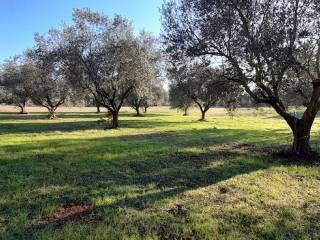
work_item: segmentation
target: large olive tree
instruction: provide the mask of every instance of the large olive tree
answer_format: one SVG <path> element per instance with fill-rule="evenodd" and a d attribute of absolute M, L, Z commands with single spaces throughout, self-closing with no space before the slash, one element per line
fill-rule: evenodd
<path fill-rule="evenodd" d="M 155 92 L 155 88 L 162 85 L 161 64 L 161 60 L 162 58 L 157 46 L 157 40 L 150 34 L 146 32 L 142 31 L 137 39 L 140 46 L 144 48 L 145 60 L 140 67 L 141 73 L 139 81 L 136 82 L 136 84 L 126 100 L 127 104 L 136 111 L 136 116 L 141 116 L 140 112 L 140 108 L 143 107 L 146 113 L 148 107 L 153 104 L 154 96 Z"/>
<path fill-rule="evenodd" d="M 108 110 L 112 116 L 112 127 L 115 128 L 119 127 L 118 118 L 119 112 L 129 94 L 138 86 L 151 80 L 154 70 L 152 65 L 155 60 L 152 50 L 153 40 L 144 36 L 134 37 L 132 24 L 125 18 L 118 16 L 110 19 L 99 13 L 93 12 L 87 9 L 76 9 L 73 14 L 74 20 L 74 24 L 70 26 L 66 26 L 63 31 L 66 44 L 66 48 L 64 52 L 66 53 L 65 62 L 69 70 L 69 78 L 73 84 L 77 85 L 90 92 L 94 97 L 95 101 Z"/>
<path fill-rule="evenodd" d="M 55 113 L 58 107 L 65 103 L 70 94 L 71 90 L 70 84 L 69 84 L 62 58 L 61 33 L 56 30 L 51 30 L 46 36 L 35 35 L 36 46 L 32 49 L 28 49 L 28 58 L 29 64 L 33 66 L 33 74 L 30 88 L 32 101 L 37 105 L 47 108 L 49 113 L 48 117 L 52 119 L 56 118 Z"/>
<path fill-rule="evenodd" d="M 236 90 L 232 83 L 225 81 L 224 77 L 221 76 L 220 71 L 217 67 L 210 66 L 210 62 L 206 61 L 199 61 L 199 62 L 188 64 L 184 64 L 178 68 L 176 66 L 170 70 L 171 81 L 173 81 L 173 85 L 170 87 L 180 88 L 180 92 L 184 95 L 184 97 L 190 98 L 199 109 L 201 113 L 200 121 L 205 121 L 205 116 L 208 110 L 215 105 L 219 101 L 224 102 L 228 96 L 229 99 Z"/>
<path fill-rule="evenodd" d="M 188 114 L 189 109 L 193 106 L 193 102 L 191 98 L 186 94 L 187 90 L 187 87 L 185 83 L 179 81 L 170 83 L 169 88 L 169 103 L 171 107 L 183 111 L 183 116 L 187 116 L 189 113 Z"/>
<path fill-rule="evenodd" d="M 162 84 L 156 83 L 152 85 L 148 95 L 147 96 L 144 100 L 142 105 L 144 109 L 144 113 L 147 113 L 149 107 L 154 106 L 163 106 L 167 104 L 168 100 L 168 93 L 164 88 Z"/>
<path fill-rule="evenodd" d="M 31 88 L 32 74 L 33 68 L 25 60 L 23 56 L 19 56 L 4 62 L 2 71 L 1 76 L 1 86 L 3 86 L 5 93 L 5 98 L 10 102 L 20 108 L 20 114 L 27 114 L 26 108 L 26 104 L 30 99 Z"/>
<path fill-rule="evenodd" d="M 144 86 L 146 87 L 134 89 L 127 99 L 127 104 L 136 111 L 136 116 L 141 116 L 140 109 L 143 108 L 144 113 L 147 113 L 149 107 L 154 106 L 162 105 L 165 103 L 166 93 L 161 84 L 152 84 L 148 85 Z"/>
<path fill-rule="evenodd" d="M 319 9 L 320 1 L 312 0 L 218 0 L 213 1 L 203 0 L 180 0 L 178 1 L 167 1 L 162 8 L 164 30 L 163 37 L 168 54 L 177 61 L 183 57 L 195 58 L 201 56 L 205 56 L 215 62 L 223 62 L 225 66 L 224 74 L 228 79 L 240 85 L 256 102 L 270 105 L 289 125 L 293 133 L 293 152 L 302 155 L 311 155 L 310 138 L 310 131 L 316 115 L 320 107 L 320 70 Z M 292 93 L 290 98 L 299 98 L 303 95 L 305 108 L 300 118 L 290 113 L 289 109 L 288 92 Z M 309 92 L 300 87 L 305 84 L 308 86 Z"/>

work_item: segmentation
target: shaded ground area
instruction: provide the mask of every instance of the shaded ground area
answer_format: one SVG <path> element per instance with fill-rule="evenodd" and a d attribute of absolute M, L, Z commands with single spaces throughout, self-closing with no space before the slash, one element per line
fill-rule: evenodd
<path fill-rule="evenodd" d="M 0 144 L 0 233 L 4 239 L 305 239 L 318 239 L 320 230 L 320 167 L 288 164 L 282 160 L 274 157 L 273 153 L 288 146 L 290 142 L 290 134 L 283 122 L 274 118 L 261 118 L 250 115 L 233 119 L 223 116 L 211 116 L 204 124 L 197 121 L 198 116 L 183 117 L 171 110 L 154 111 L 142 118 L 136 119 L 131 113 L 122 113 L 120 120 L 122 128 L 118 130 L 104 130 L 97 122 L 100 116 L 93 113 L 64 113 L 58 121 L 46 121 L 41 114 L 25 116 L 17 121 L 15 114 L 0 114 L 0 132 L 3 139 Z M 318 142 L 314 139 L 315 148 Z"/>

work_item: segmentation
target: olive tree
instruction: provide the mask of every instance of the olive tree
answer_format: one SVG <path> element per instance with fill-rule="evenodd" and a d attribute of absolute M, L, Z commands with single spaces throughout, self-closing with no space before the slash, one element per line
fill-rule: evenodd
<path fill-rule="evenodd" d="M 3 66 L 1 77 L 1 85 L 3 86 L 5 94 L 5 98 L 10 102 L 20 108 L 20 114 L 27 114 L 26 108 L 26 104 L 30 99 L 30 86 L 32 74 L 32 69 L 25 60 L 24 62 L 23 55 L 6 61 Z"/>
<path fill-rule="evenodd" d="M 174 74 L 171 74 L 172 80 L 178 82 L 175 87 L 180 87 L 182 92 L 186 97 L 190 98 L 199 109 L 201 113 L 200 121 L 204 121 L 205 119 L 206 112 L 212 107 L 219 101 L 225 100 L 225 103 L 228 96 L 228 99 L 235 90 L 232 84 L 228 82 L 226 82 L 219 72 L 218 68 L 211 67 L 209 62 L 205 61 L 198 62 L 189 64 L 185 64 L 176 69 Z"/>
<path fill-rule="evenodd" d="M 192 99 L 186 94 L 187 90 L 187 87 L 185 83 L 181 82 L 172 82 L 169 86 L 169 102 L 171 107 L 174 108 L 178 109 L 183 111 L 183 116 L 187 116 L 188 114 L 188 110 L 192 107 L 193 103 Z"/>
<path fill-rule="evenodd" d="M 130 94 L 127 99 L 126 101 L 129 106 L 136 111 L 136 115 L 134 116 L 141 116 L 140 109 L 143 105 L 144 101 L 145 101 L 149 94 L 148 89 L 146 88 L 135 88 Z"/>
<path fill-rule="evenodd" d="M 73 14 L 74 24 L 64 28 L 65 42 L 68 42 L 66 50 L 67 54 L 65 62 L 69 70 L 69 79 L 75 84 L 90 92 L 98 103 L 109 111 L 112 116 L 112 127 L 116 129 L 119 125 L 118 120 L 118 114 L 126 99 L 133 90 L 143 82 L 152 79 L 153 71 L 151 64 L 154 60 L 153 56 L 150 52 L 152 41 L 142 36 L 138 37 L 134 37 L 132 24 L 126 19 L 120 16 L 115 16 L 112 20 L 102 14 L 91 11 L 87 9 L 76 9 Z"/>
<path fill-rule="evenodd" d="M 155 84 L 151 86 L 150 93 L 145 97 L 143 102 L 142 105 L 144 109 L 144 113 L 147 113 L 148 108 L 152 106 L 162 106 L 166 104 L 168 96 L 167 96 L 168 94 L 165 89 L 164 89 L 162 84 L 156 84 L 155 82 Z"/>
<path fill-rule="evenodd" d="M 31 100 L 37 105 L 47 108 L 49 113 L 48 117 L 52 119 L 56 118 L 55 113 L 58 107 L 65 103 L 70 94 L 71 89 L 69 84 L 63 63 L 61 53 L 61 41 L 60 43 L 61 36 L 60 32 L 56 30 L 50 30 L 47 36 L 41 36 L 37 33 L 35 37 L 36 44 L 35 48 L 28 50 L 28 56 L 30 64 L 33 66 L 33 75 L 31 83 Z"/>
<path fill-rule="evenodd" d="M 162 105 L 166 94 L 161 84 L 153 83 L 151 84 L 143 87 L 135 88 L 132 92 L 127 99 L 127 101 L 128 105 L 136 111 L 136 116 L 141 116 L 140 109 L 141 108 L 143 108 L 145 114 L 146 112 L 147 114 L 148 107 L 153 106 Z"/>
<path fill-rule="evenodd" d="M 307 156 L 311 154 L 310 139 L 310 131 L 316 115 L 320 107 L 320 71 L 319 8 L 320 2 L 315 0 L 269 0 L 255 1 L 221 0 L 210 1 L 204 0 L 181 0 L 177 1 L 167 1 L 162 8 L 164 30 L 163 37 L 167 52 L 174 59 L 178 60 L 182 57 L 196 58 L 200 56 L 205 56 L 215 62 L 220 61 L 224 63 L 225 69 L 224 74 L 228 80 L 236 83 L 240 86 L 258 103 L 270 105 L 287 122 L 293 133 L 293 144 L 292 151 L 297 154 Z M 296 116 L 289 111 L 287 92 L 294 88 L 300 91 L 293 91 L 291 97 L 300 98 L 303 94 L 305 101 L 305 107 L 301 117 Z M 309 92 L 299 87 L 305 83 L 308 87 Z"/>
<path fill-rule="evenodd" d="M 137 39 L 140 45 L 143 46 L 146 59 L 141 67 L 143 68 L 141 74 L 140 79 L 135 86 L 128 97 L 126 102 L 136 111 L 136 116 L 141 116 L 140 112 L 140 108 L 144 107 L 146 113 L 147 108 L 151 105 L 154 98 L 153 91 L 158 84 L 162 82 L 161 75 L 161 65 L 160 65 L 162 57 L 160 51 L 157 47 L 157 42 L 155 38 L 150 34 L 144 31 L 142 31 Z"/>

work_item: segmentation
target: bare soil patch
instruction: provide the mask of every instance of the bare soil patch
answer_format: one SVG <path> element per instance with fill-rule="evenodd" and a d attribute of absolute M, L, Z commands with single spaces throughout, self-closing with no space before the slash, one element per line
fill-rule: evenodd
<path fill-rule="evenodd" d="M 55 214 L 54 217 L 40 222 L 39 225 L 61 225 L 69 221 L 75 221 L 84 224 L 92 223 L 97 221 L 98 217 L 93 213 L 94 207 L 95 206 L 85 203 L 78 203 L 76 204 L 70 204 L 64 207 L 62 211 Z"/>

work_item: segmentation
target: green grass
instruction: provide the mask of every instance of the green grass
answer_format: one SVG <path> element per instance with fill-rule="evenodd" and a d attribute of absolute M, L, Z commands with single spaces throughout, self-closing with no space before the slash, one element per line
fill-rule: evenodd
<path fill-rule="evenodd" d="M 320 239 L 320 165 L 294 165 L 277 158 L 272 153 L 290 146 L 291 134 L 285 123 L 270 110 L 240 110 L 235 118 L 231 119 L 220 110 L 211 111 L 206 122 L 198 122 L 199 114 L 194 110 L 190 116 L 183 117 L 181 113 L 165 108 L 155 108 L 143 117 L 133 117 L 133 113 L 123 112 L 120 117 L 121 128 L 117 130 L 103 130 L 103 126 L 98 124 L 99 115 L 92 113 L 62 113 L 59 120 L 46 120 L 44 113 L 35 113 L 25 116 L 9 113 L 0 113 L 0 238 L 7 239 L 194 239 Z M 93 211 L 76 214 L 62 222 L 57 217 L 67 206 L 85 204 L 93 206 Z M 313 148 L 318 150 L 318 135 L 320 123 L 317 119 L 313 129 Z M 176 208 L 182 205 L 182 211 Z"/>

